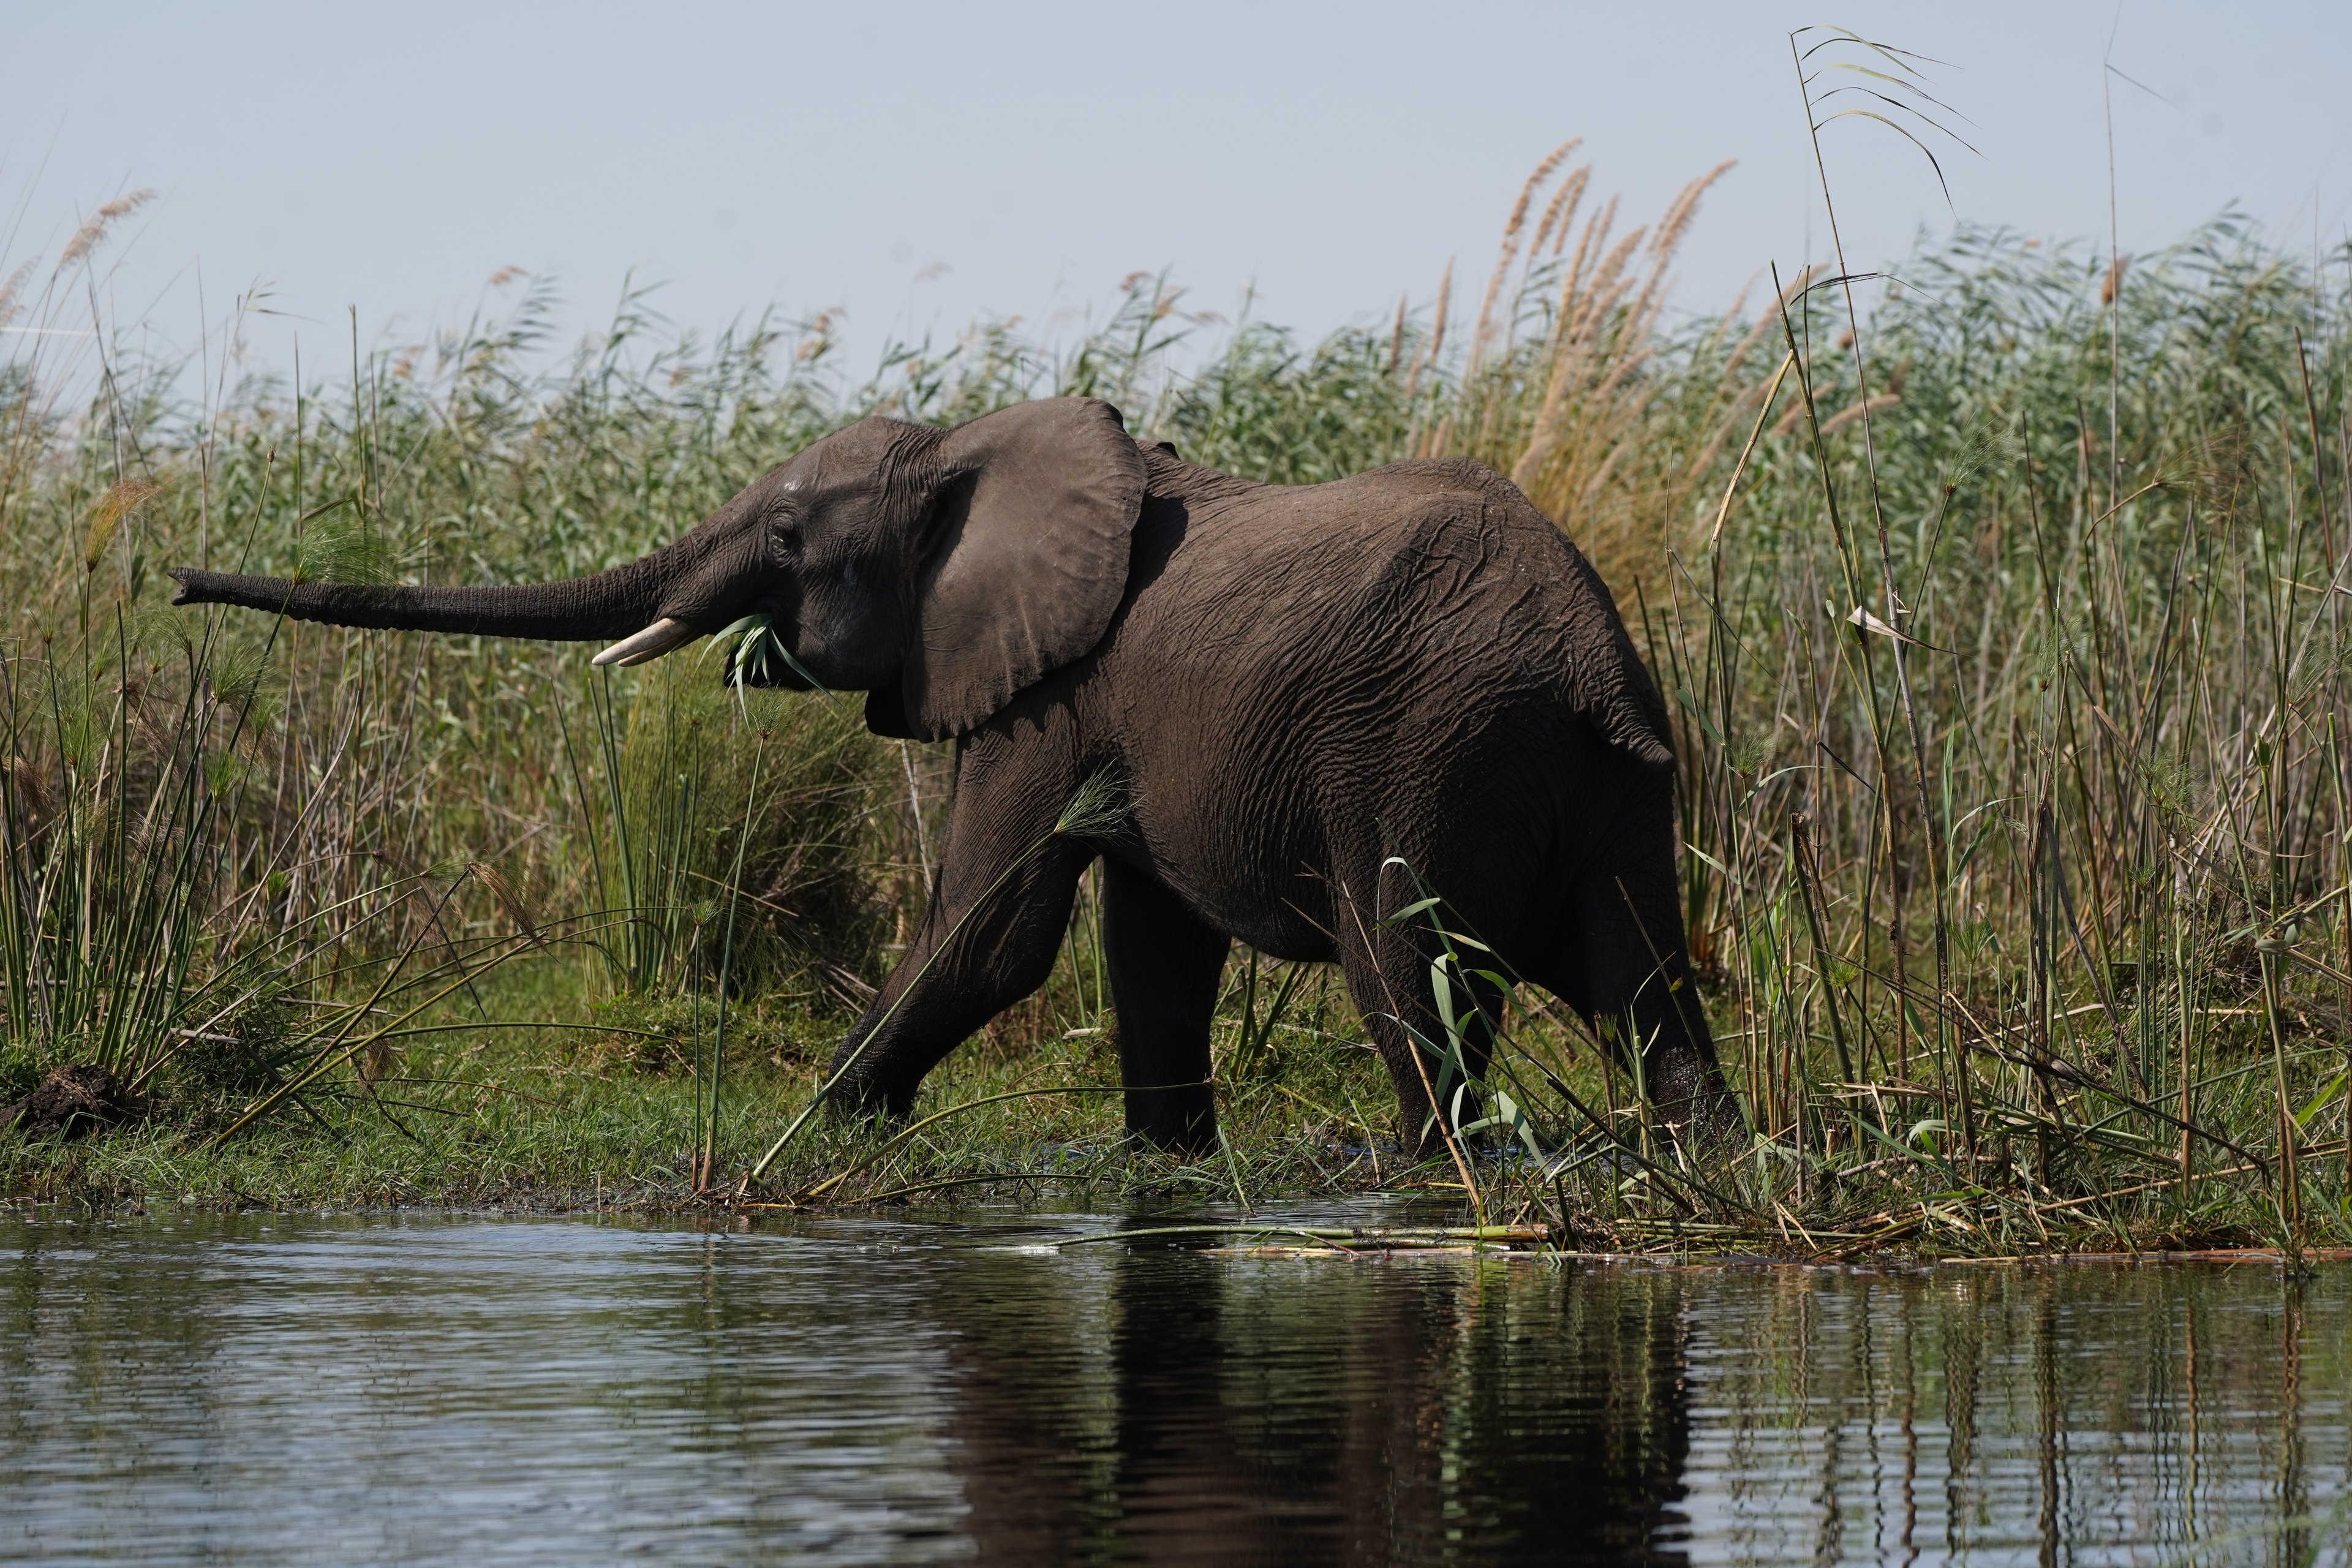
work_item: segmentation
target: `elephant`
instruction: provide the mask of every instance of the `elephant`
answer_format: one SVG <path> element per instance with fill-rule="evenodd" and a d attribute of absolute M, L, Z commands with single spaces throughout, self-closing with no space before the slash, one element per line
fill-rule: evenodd
<path fill-rule="evenodd" d="M 601 574 L 539 584 L 412 586 L 301 582 L 178 567 L 176 605 L 236 605 L 330 625 L 611 643 L 593 662 L 629 667 L 759 615 L 775 655 L 732 672 L 749 682 L 864 695 L 866 724 L 880 736 L 954 743 L 954 796 L 929 909 L 918 933 L 835 1058 L 835 1102 L 903 1117 L 926 1074 L 963 1039 L 1048 979 L 1086 868 L 1099 860 L 1102 931 L 1129 1133 L 1192 1154 L 1216 1146 L 1211 1031 L 1224 963 L 1235 940 L 1279 961 L 1335 963 L 1393 1080 L 1408 1143 L 1427 1152 L 1476 1106 L 1506 980 L 1533 982 L 1599 1027 L 1674 1128 L 1712 1136 L 1740 1125 L 1693 982 L 1676 889 L 1672 742 L 1664 707 L 1600 576 L 1567 536 L 1507 479 L 1468 459 L 1408 460 L 1322 485 L 1265 485 L 1185 462 L 1171 444 L 1137 441 L 1108 402 L 1065 396 L 1010 405 L 950 429 L 870 416 L 814 441 L 667 546 Z M 1476 948 L 1433 982 L 1440 924 Z M 1107 805 L 1076 828 L 1066 811 L 1092 784 Z"/>

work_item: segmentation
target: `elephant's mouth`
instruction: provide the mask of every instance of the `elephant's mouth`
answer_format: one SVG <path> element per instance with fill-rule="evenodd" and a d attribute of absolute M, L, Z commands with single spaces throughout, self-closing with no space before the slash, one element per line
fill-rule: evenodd
<path fill-rule="evenodd" d="M 724 655 L 724 680 L 730 686 L 782 689 L 801 691 L 828 692 L 832 689 L 815 677 L 793 653 L 776 613 L 756 612 L 741 617 L 715 635 L 715 647 Z"/>

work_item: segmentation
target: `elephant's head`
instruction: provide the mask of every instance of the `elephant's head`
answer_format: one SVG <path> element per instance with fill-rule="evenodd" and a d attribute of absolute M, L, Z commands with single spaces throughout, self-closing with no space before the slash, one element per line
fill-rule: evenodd
<path fill-rule="evenodd" d="M 640 664 L 749 615 L 764 615 L 789 659 L 777 683 L 869 692 L 868 719 L 883 732 L 940 740 L 971 729 L 1049 670 L 1083 656 L 1102 637 L 1125 591 L 1131 533 L 1145 493 L 1145 460 L 1114 407 L 1097 400 L 1068 398 L 1019 405 L 949 430 L 872 416 L 825 437 L 756 481 L 671 545 L 596 575 L 539 585 L 395 587 L 313 583 L 175 568 L 176 604 L 229 603 L 334 625 L 611 642 L 595 664 Z"/>

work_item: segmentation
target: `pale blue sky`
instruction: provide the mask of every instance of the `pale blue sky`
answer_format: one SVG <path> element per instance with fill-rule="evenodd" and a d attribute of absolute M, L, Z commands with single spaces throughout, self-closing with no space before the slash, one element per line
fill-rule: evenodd
<path fill-rule="evenodd" d="M 981 310 L 1052 319 L 1102 308 L 1128 271 L 1169 267 L 1199 305 L 1231 312 L 1253 282 L 1261 316 L 1317 331 L 1429 296 L 1449 256 L 1483 279 L 1507 204 L 1534 160 L 1572 133 L 1637 218 L 1720 158 L 1742 161 L 1709 199 L 1684 254 L 1682 300 L 1696 308 L 1724 302 L 1768 260 L 1790 269 L 1827 247 L 1784 34 L 1831 18 L 1951 63 L 1935 80 L 1983 157 L 1942 148 L 1958 214 L 2053 236 L 2105 236 L 2108 213 L 2100 53 L 2167 100 L 2115 81 L 2117 208 L 2127 251 L 2165 242 L 2234 201 L 2294 246 L 2341 239 L 2352 216 L 2352 5 L 2108 4 L 1487 4 L 901 5 L 141 5 L 8 3 L 0 35 L 0 266 L 54 249 L 93 206 L 139 185 L 162 193 L 110 252 L 113 309 L 193 344 L 200 280 L 212 314 L 257 283 L 285 313 L 255 324 L 253 352 L 279 363 L 299 331 L 307 358 L 342 342 L 352 304 L 368 338 L 405 338 L 470 311 L 494 269 L 511 265 L 560 277 L 574 331 L 598 322 L 633 268 L 673 319 L 708 328 L 771 303 L 793 315 L 840 306 L 860 357 L 895 333 L 952 332 Z M 1853 262 L 1885 261 L 1949 216 L 1926 166 L 1875 127 L 1846 122 L 1827 142 Z"/>

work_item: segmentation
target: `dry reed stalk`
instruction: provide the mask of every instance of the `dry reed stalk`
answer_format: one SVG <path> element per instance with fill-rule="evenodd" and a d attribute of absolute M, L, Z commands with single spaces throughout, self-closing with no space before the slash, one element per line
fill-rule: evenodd
<path fill-rule="evenodd" d="M 1450 313 L 1450 296 L 1454 263 L 1450 258 L 1441 277 L 1433 312 L 1433 328 L 1417 353 L 1402 393 L 1407 408 L 1414 410 L 1404 440 L 1405 450 L 1415 455 L 1428 455 L 1423 448 L 1431 443 L 1424 438 L 1416 400 L 1424 374 L 1434 374 L 1441 363 Z M 1439 431 L 1450 429 L 1451 414 L 1441 416 Z"/>

